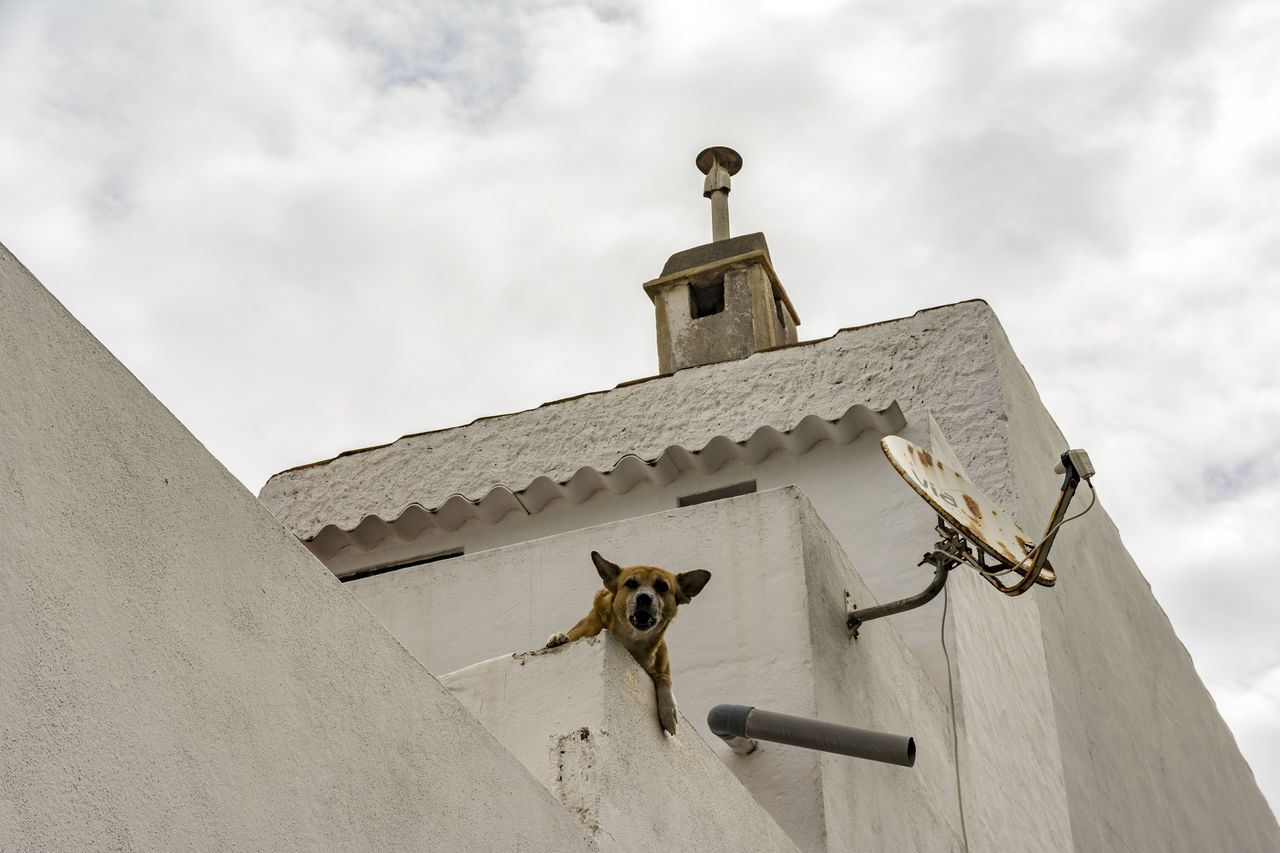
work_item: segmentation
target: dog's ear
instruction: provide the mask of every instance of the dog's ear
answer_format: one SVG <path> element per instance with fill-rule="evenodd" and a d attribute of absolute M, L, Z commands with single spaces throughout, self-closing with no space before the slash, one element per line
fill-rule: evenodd
<path fill-rule="evenodd" d="M 677 574 L 677 602 L 681 604 L 687 603 L 703 589 L 711 577 L 711 572 L 704 570 L 695 570 L 688 572 Z"/>
<path fill-rule="evenodd" d="M 617 580 L 621 571 L 621 567 L 611 562 L 602 556 L 597 552 L 593 550 L 591 557 L 604 584 L 605 588 L 612 592 L 616 592 L 617 586 Z"/>

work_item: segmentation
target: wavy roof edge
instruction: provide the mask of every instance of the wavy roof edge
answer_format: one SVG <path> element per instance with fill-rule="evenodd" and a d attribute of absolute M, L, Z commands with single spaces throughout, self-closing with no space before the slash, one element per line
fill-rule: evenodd
<path fill-rule="evenodd" d="M 366 552 L 390 537 L 406 543 L 432 527 L 452 532 L 473 519 L 492 525 L 513 511 L 533 516 L 558 499 L 579 505 L 601 491 L 623 495 L 645 481 L 664 486 L 689 469 L 710 475 L 734 460 L 756 465 L 780 449 L 801 455 L 824 440 L 847 445 L 869 430 L 886 435 L 900 431 L 907 422 L 897 401 L 878 411 L 861 404 L 855 404 L 833 421 L 813 415 L 806 416 L 784 433 L 770 426 L 760 426 L 744 441 L 734 441 L 723 434 L 713 437 L 701 449 L 693 450 L 673 444 L 656 457 L 646 459 L 628 452 L 607 471 L 584 465 L 567 479 L 556 481 L 542 475 L 516 491 L 501 483 L 490 488 L 484 496 L 474 500 L 457 493 L 431 509 L 415 501 L 405 505 L 392 520 L 370 513 L 350 529 L 329 523 L 304 542 L 318 558 L 325 560 L 354 545 Z"/>

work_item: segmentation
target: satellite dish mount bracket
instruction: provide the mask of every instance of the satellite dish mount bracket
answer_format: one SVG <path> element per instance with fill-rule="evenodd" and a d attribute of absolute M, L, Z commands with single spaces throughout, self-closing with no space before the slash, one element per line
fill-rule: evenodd
<path fill-rule="evenodd" d="M 846 590 L 846 605 L 847 611 L 846 626 L 851 637 L 857 639 L 860 627 L 864 622 L 906 611 L 926 604 L 939 594 L 944 586 L 949 572 L 962 562 L 974 564 L 974 556 L 963 535 L 947 526 L 945 520 L 939 515 L 936 530 L 944 538 L 936 543 L 933 550 L 925 554 L 917 566 L 928 564 L 934 566 L 935 572 L 930 584 L 918 594 L 892 602 L 858 610 Z"/>

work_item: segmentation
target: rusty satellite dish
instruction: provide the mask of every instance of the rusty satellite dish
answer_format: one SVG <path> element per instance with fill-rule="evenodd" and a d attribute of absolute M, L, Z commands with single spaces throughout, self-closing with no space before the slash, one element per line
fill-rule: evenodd
<path fill-rule="evenodd" d="M 882 449 L 889 461 L 915 491 L 929 503 L 943 519 L 988 556 L 1025 577 L 1029 570 L 1028 557 L 1034 552 L 1036 544 L 1007 513 L 1003 511 L 961 472 L 953 469 L 924 449 L 898 436 L 887 436 L 881 440 Z M 1052 586 L 1057 578 L 1046 559 L 1035 582 L 1045 586 Z"/>
<path fill-rule="evenodd" d="M 846 591 L 846 628 L 855 640 L 863 623 L 899 613 L 927 604 L 943 590 L 950 570 L 963 563 L 977 569 L 985 580 L 1007 596 L 1019 596 L 1036 584 L 1053 587 L 1057 577 L 1046 559 L 1061 526 L 1089 511 L 1096 499 L 1090 479 L 1096 474 L 1087 452 L 1075 448 L 1062 453 L 1054 472 L 1065 475 L 1058 499 L 1043 536 L 1038 543 L 1030 539 L 1017 523 L 969 480 L 931 413 L 929 417 L 932 453 L 899 436 L 887 436 L 881 440 L 882 449 L 891 464 L 907 482 L 939 514 L 936 530 L 942 537 L 917 565 L 931 564 L 936 571 L 931 583 L 920 593 L 892 602 L 859 608 Z M 1068 519 L 1066 510 L 1082 481 L 1090 488 L 1091 500 L 1085 510 Z M 1000 577 L 1012 573 L 1019 576 L 1012 585 L 1003 582 Z"/>

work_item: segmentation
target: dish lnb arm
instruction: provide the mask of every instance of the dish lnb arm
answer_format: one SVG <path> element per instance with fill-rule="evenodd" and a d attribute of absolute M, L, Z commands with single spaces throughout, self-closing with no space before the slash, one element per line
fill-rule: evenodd
<path fill-rule="evenodd" d="M 1025 576 L 1014 586 L 1006 587 L 991 575 L 984 575 L 996 588 L 1010 596 L 1021 595 L 1034 583 L 1047 561 L 1048 554 L 1060 528 L 1066 520 L 1067 509 L 1082 479 L 1092 488 L 1088 482 L 1096 473 L 1087 452 L 1081 449 L 1072 449 L 1063 453 L 1054 468 L 1055 473 L 1064 474 L 1065 478 L 1052 515 L 1040 543 L 1031 550 L 1023 562 L 1031 561 Z M 1085 512 L 1093 505 L 1092 500 Z"/>

